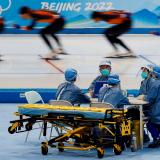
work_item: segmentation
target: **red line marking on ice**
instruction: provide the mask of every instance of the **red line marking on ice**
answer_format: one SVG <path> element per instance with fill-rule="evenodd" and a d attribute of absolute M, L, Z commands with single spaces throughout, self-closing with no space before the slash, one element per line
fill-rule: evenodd
<path fill-rule="evenodd" d="M 50 61 L 49 60 L 45 60 L 45 62 L 52 66 L 53 68 L 58 70 L 60 72 L 64 74 L 64 71 L 62 70 L 57 66 Z"/>

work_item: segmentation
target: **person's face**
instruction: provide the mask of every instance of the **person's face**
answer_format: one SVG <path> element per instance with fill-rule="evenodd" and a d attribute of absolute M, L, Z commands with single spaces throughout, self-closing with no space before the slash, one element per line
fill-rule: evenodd
<path fill-rule="evenodd" d="M 143 68 L 142 71 L 143 72 L 147 73 L 148 75 L 149 73 L 149 72 L 147 68 Z"/>
<path fill-rule="evenodd" d="M 111 67 L 107 65 L 103 65 L 101 66 L 100 67 L 100 72 L 102 75 L 103 76 L 107 77 L 107 75 L 108 77 L 111 71 Z"/>
<path fill-rule="evenodd" d="M 108 69 L 110 73 L 111 71 L 111 67 L 107 65 L 102 65 L 99 67 L 100 71 L 104 69 Z"/>
<path fill-rule="evenodd" d="M 146 68 L 142 68 L 142 72 L 141 75 L 142 79 L 145 79 L 149 77 L 149 70 Z"/>

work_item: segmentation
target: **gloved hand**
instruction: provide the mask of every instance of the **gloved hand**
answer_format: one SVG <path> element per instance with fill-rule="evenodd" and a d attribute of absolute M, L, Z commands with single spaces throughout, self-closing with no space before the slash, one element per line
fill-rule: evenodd
<path fill-rule="evenodd" d="M 139 100 L 144 100 L 145 99 L 145 95 L 140 95 L 136 98 Z"/>

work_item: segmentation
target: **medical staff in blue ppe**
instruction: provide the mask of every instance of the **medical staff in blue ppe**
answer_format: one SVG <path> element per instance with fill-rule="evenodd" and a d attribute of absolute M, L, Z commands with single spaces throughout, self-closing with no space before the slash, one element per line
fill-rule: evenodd
<path fill-rule="evenodd" d="M 96 82 L 101 81 L 105 81 L 109 79 L 107 78 L 112 78 L 119 79 L 119 76 L 116 74 L 112 74 L 111 71 L 112 68 L 111 63 L 109 60 L 102 60 L 99 65 L 99 70 L 101 75 L 97 76 L 92 82 L 89 87 L 89 89 L 88 89 L 91 96 L 92 98 L 94 91 Z"/>
<path fill-rule="evenodd" d="M 142 79 L 141 85 L 139 91 L 139 95 L 147 95 L 147 94 L 149 90 L 152 86 L 152 85 L 154 82 L 154 78 L 152 78 L 151 73 L 151 66 L 149 65 L 145 65 L 147 66 L 142 66 L 141 69 L 142 73 L 141 71 L 141 76 L 143 80 Z"/>
<path fill-rule="evenodd" d="M 65 100 L 70 102 L 74 105 L 79 105 L 83 103 L 90 103 L 90 100 L 88 96 L 87 96 L 83 93 L 82 92 L 80 88 L 79 88 L 74 84 L 77 78 L 77 72 L 76 70 L 72 68 L 68 68 L 65 72 L 64 75 L 65 73 L 65 80 L 67 81 L 59 85 L 56 93 L 56 100 Z"/>
<path fill-rule="evenodd" d="M 153 142 L 148 145 L 149 148 L 155 148 L 160 146 L 160 78 L 160 73 L 158 72 L 158 68 L 160 72 L 160 67 L 156 66 L 156 68 L 153 68 L 153 72 L 152 73 L 153 77 L 155 77 L 155 81 L 151 88 L 150 89 L 147 96 L 146 95 L 145 100 L 149 102 L 150 108 L 149 115 L 149 122 L 147 123 L 147 127 L 153 138 Z"/>
<path fill-rule="evenodd" d="M 152 76 L 151 71 L 153 66 L 148 64 L 149 65 L 145 65 L 141 67 L 141 76 L 143 80 L 141 81 L 141 85 L 139 91 L 139 95 L 138 99 L 141 99 L 141 97 L 147 96 L 149 91 L 153 84 L 155 80 L 154 79 Z M 143 106 L 143 111 L 145 116 L 148 117 L 148 113 L 149 114 L 148 112 L 150 111 L 150 105 L 148 104 L 144 105 Z M 144 129 L 144 143 L 147 142 L 151 141 L 150 140 L 149 136 L 148 135 L 145 131 Z"/>
<path fill-rule="evenodd" d="M 129 101 L 127 97 L 123 95 L 123 93 L 121 89 L 119 87 L 120 80 L 118 79 L 113 78 L 109 78 L 106 82 L 108 85 L 109 86 L 105 86 L 100 89 L 99 94 L 98 101 L 100 102 L 104 102 L 112 104 L 115 108 L 123 108 L 124 105 L 128 105 L 129 103 Z"/>

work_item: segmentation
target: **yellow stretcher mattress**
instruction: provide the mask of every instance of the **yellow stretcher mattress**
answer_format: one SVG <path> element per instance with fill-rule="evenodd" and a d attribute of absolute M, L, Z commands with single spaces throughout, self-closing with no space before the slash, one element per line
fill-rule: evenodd
<path fill-rule="evenodd" d="M 126 113 L 128 111 L 126 110 L 121 110 L 105 108 L 97 108 L 73 106 L 57 106 L 45 104 L 26 104 L 24 105 L 18 106 L 18 112 L 23 115 L 35 116 L 39 116 L 48 115 L 48 113 L 52 113 L 67 114 L 78 115 L 76 114 L 82 115 L 85 117 L 83 118 L 96 119 L 104 119 L 104 117 L 107 109 L 107 114 L 113 113 L 116 114 Z"/>

